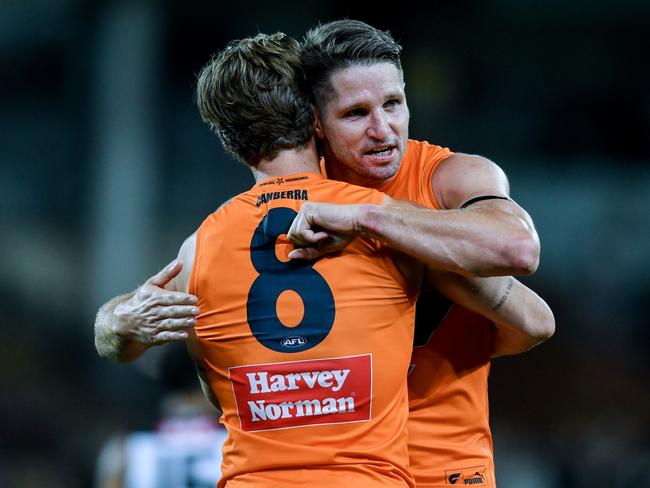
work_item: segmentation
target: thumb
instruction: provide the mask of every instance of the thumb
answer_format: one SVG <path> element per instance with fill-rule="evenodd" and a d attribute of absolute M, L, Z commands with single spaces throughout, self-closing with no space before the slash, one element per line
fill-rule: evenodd
<path fill-rule="evenodd" d="M 321 253 L 313 246 L 308 247 L 298 248 L 288 253 L 288 258 L 291 260 L 305 260 L 310 261 L 316 259 Z"/>
<path fill-rule="evenodd" d="M 163 288 L 175 277 L 179 274 L 183 266 L 182 262 L 177 259 L 173 261 L 162 270 L 158 273 L 152 277 L 148 279 L 146 283 L 152 285 Z"/>

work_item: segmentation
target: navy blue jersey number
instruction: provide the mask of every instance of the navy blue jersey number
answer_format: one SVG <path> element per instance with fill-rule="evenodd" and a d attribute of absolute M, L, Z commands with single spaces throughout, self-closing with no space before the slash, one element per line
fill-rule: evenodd
<path fill-rule="evenodd" d="M 276 241 L 279 236 L 287 233 L 293 220 L 297 214 L 294 210 L 287 208 L 273 208 L 262 220 L 253 234 L 250 247 L 252 264 L 259 274 L 250 289 L 247 301 L 247 320 L 254 337 L 267 348 L 280 352 L 292 353 L 307 350 L 316 346 L 328 335 L 334 322 L 335 309 L 333 294 L 327 282 L 313 267 L 313 263 L 302 261 L 283 262 L 276 258 Z M 291 290 L 298 294 L 303 301 L 304 313 L 302 320 L 297 326 L 290 328 L 283 325 L 277 316 L 276 303 L 279 295 L 287 290 Z"/>
<path fill-rule="evenodd" d="M 434 332 L 443 321 L 452 306 L 452 302 L 437 291 L 422 291 L 419 296 L 416 305 L 415 323 L 414 342 L 413 346 L 414 348 L 427 346 Z"/>
<path fill-rule="evenodd" d="M 416 303 L 415 326 L 413 349 L 420 348 L 428 345 L 436 329 L 444 320 L 452 306 L 452 302 L 436 291 L 422 291 Z M 414 369 L 417 363 L 411 363 L 409 369 L 409 375 Z"/>

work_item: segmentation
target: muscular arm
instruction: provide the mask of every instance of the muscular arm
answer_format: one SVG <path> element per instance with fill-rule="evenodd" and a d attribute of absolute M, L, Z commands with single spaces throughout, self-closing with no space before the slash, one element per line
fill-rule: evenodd
<path fill-rule="evenodd" d="M 313 259 L 332 250 L 324 243 L 323 233 L 317 233 L 320 243 L 316 247 L 314 234 L 300 235 L 304 229 L 330 230 L 350 235 L 368 235 L 384 241 L 394 248 L 418 259 L 429 266 L 468 276 L 487 276 L 529 274 L 537 268 L 539 257 L 539 240 L 531 219 L 526 212 L 509 198 L 509 188 L 506 176 L 498 166 L 482 157 L 457 154 L 446 159 L 434 173 L 432 183 L 436 197 L 447 210 L 434 210 L 423 208 L 408 202 L 388 199 L 383 205 L 355 205 L 347 206 L 312 203 L 304 206 L 297 218 L 298 224 L 292 227 L 289 236 L 296 245 L 306 247 L 293 253 L 292 258 Z M 461 209 L 466 203 L 485 196 L 501 198 L 478 200 Z"/>
<path fill-rule="evenodd" d="M 533 291 L 512 277 L 465 277 L 452 273 L 429 269 L 426 274 L 426 281 L 454 302 L 478 313 L 493 321 L 495 328 L 492 343 L 492 355 L 497 356 L 521 353 L 551 337 L 555 330 L 555 320 L 552 312 L 544 300 Z"/>

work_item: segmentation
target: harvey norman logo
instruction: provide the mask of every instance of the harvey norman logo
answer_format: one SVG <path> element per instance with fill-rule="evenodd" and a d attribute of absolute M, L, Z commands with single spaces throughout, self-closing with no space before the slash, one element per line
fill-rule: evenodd
<path fill-rule="evenodd" d="M 371 416 L 372 362 L 371 354 L 357 356 L 255 365 L 230 368 L 229 371 L 241 424 L 243 431 L 253 431 L 271 430 L 316 425 L 369 421 Z"/>

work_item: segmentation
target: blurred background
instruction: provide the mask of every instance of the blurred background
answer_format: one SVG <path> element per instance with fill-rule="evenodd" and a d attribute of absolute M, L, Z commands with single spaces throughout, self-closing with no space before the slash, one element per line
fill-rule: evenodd
<path fill-rule="evenodd" d="M 224 200 L 254 184 L 250 171 L 223 153 L 217 140 L 201 121 L 192 99 L 196 74 L 209 57 L 231 39 L 280 30 L 299 38 L 313 24 L 344 17 L 357 18 L 392 33 L 401 42 L 411 117 L 411 137 L 491 158 L 509 174 L 513 197 L 532 214 L 542 241 L 542 261 L 536 274 L 523 280 L 551 304 L 558 324 L 554 338 L 528 354 L 494 360 L 489 391 L 499 487 L 609 487 L 650 486 L 650 321 L 644 307 L 650 297 L 650 72 L 646 44 L 650 23 L 650 3 L 645 1 L 467 0 L 391 4 L 287 1 L 277 2 L 0 0 L 0 292 L 2 307 L 0 351 L 0 487 L 93 487 L 98 452 L 115 433 L 153 428 L 166 387 L 158 372 L 158 351 L 128 366 L 99 359 L 93 346 L 93 321 L 98 306 L 116 294 L 132 290 L 174 257 L 182 241 Z"/>

